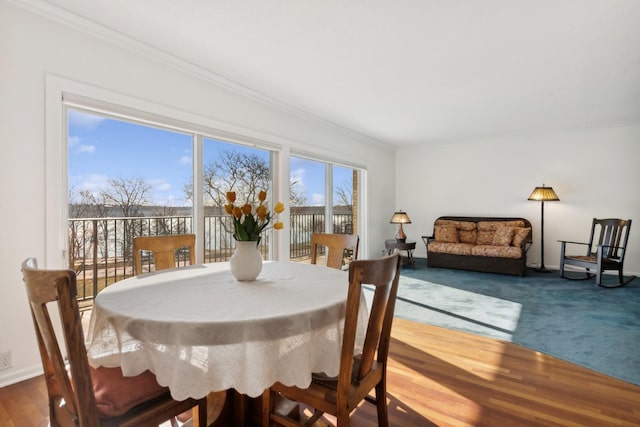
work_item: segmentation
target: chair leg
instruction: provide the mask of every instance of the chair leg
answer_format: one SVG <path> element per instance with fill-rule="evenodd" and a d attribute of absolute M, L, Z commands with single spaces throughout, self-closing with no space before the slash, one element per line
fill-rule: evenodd
<path fill-rule="evenodd" d="M 350 419 L 349 412 L 345 409 L 347 408 L 343 408 L 339 409 L 336 417 L 337 419 L 337 427 L 350 427 Z"/>
<path fill-rule="evenodd" d="M 268 387 L 262 394 L 262 402 L 261 406 L 262 412 L 262 427 L 269 427 L 270 423 L 270 415 L 272 410 L 271 397 L 271 391 Z"/>
<path fill-rule="evenodd" d="M 208 397 L 204 397 L 200 402 L 197 407 L 197 409 L 194 414 L 197 419 L 197 424 L 193 424 L 199 427 L 208 427 L 209 423 L 208 419 Z"/>
<path fill-rule="evenodd" d="M 564 277 L 564 260 L 566 244 L 565 242 L 561 242 L 561 249 L 560 260 L 561 258 L 560 265 L 560 276 L 563 277 Z"/>
<path fill-rule="evenodd" d="M 388 427 L 389 423 L 388 422 L 387 397 L 386 388 L 386 383 L 383 379 L 376 387 L 376 403 L 378 419 L 378 427 Z"/>

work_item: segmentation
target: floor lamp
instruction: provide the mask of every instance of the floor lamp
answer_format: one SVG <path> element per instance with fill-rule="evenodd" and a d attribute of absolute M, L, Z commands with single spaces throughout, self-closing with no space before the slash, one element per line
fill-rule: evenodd
<path fill-rule="evenodd" d="M 540 267 L 534 271 L 549 273 L 551 270 L 547 270 L 544 264 L 544 205 L 545 201 L 560 201 L 557 195 L 554 191 L 552 187 L 545 187 L 543 183 L 542 187 L 536 187 L 531 194 L 528 199 L 530 201 L 541 201 L 541 260 Z"/>

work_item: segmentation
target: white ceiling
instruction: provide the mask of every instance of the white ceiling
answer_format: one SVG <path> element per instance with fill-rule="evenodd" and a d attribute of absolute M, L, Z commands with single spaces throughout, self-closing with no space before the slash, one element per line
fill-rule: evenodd
<path fill-rule="evenodd" d="M 47 0 L 55 5 L 196 65 L 269 98 L 376 139 L 399 146 L 460 139 L 569 129 L 579 127 L 640 122 L 640 0 L 190 0 Z"/>

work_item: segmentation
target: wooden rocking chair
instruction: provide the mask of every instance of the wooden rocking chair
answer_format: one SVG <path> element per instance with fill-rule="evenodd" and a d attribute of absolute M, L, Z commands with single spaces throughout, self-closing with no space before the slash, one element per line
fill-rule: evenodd
<path fill-rule="evenodd" d="M 591 233 L 588 243 L 565 241 L 560 241 L 561 245 L 560 276 L 572 280 L 583 280 L 595 277 L 597 286 L 608 287 L 619 287 L 625 285 L 636 277 L 631 275 L 625 282 L 623 274 L 623 268 L 631 221 L 619 219 L 599 219 L 593 218 Z M 618 284 L 611 286 L 602 284 L 602 273 L 607 270 L 617 270 L 619 278 Z M 578 278 L 569 277 L 565 276 L 565 265 L 585 269 L 586 276 Z M 586 253 L 582 255 L 567 255 L 566 250 L 567 245 L 581 245 L 586 247 Z"/>

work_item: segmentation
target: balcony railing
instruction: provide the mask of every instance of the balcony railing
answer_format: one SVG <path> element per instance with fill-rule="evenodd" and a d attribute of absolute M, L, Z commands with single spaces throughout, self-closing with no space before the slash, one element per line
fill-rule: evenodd
<path fill-rule="evenodd" d="M 78 298 L 82 300 L 90 300 L 103 288 L 115 282 L 133 275 L 133 258 L 132 243 L 135 236 L 143 236 L 192 233 L 192 218 L 188 216 L 75 218 L 69 220 L 69 268 L 76 270 L 78 286 Z M 211 215 L 204 218 L 204 263 L 227 261 L 232 254 L 234 247 L 232 232 L 233 226 L 230 215 Z M 295 260 L 304 260 L 310 256 L 310 241 L 312 233 L 324 231 L 325 215 L 314 213 L 290 214 L 290 259 Z M 345 234 L 353 232 L 353 216 L 349 214 L 333 214 L 333 232 Z M 270 233 L 266 233 L 260 243 L 260 249 L 265 259 L 268 255 Z M 177 265 L 185 265 L 188 261 L 188 254 L 177 254 Z M 151 256 L 142 260 L 150 267 Z"/>

